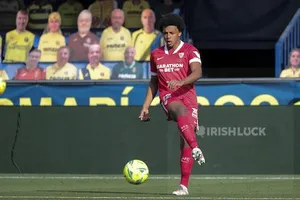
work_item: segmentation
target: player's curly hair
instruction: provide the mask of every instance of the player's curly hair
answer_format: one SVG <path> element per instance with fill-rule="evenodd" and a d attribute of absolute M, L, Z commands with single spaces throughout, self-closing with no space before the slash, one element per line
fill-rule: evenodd
<path fill-rule="evenodd" d="M 172 25 L 177 27 L 180 32 L 182 32 L 184 30 L 185 26 L 184 20 L 179 15 L 171 13 L 166 15 L 160 20 L 159 24 L 159 28 L 162 33 L 163 31 L 163 29 L 168 26 L 172 26 Z"/>

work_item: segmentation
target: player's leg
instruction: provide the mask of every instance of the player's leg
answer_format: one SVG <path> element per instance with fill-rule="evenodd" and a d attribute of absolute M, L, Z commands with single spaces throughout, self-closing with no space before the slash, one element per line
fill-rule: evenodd
<path fill-rule="evenodd" d="M 184 104 L 182 102 L 178 101 L 173 101 L 169 103 L 167 107 L 169 115 L 170 115 L 171 119 L 177 122 L 177 125 L 180 131 L 182 136 L 191 148 L 193 149 L 198 147 L 198 143 L 197 142 L 193 124 L 191 124 L 190 119 L 188 114 L 188 110 Z"/>
<path fill-rule="evenodd" d="M 181 175 L 181 179 L 180 184 L 186 186 L 184 187 L 188 188 L 188 185 L 190 176 L 194 162 L 194 160 L 192 156 L 192 150 L 191 148 L 185 140 L 181 137 L 180 138 L 180 148 L 181 152 L 180 159 Z"/>
<path fill-rule="evenodd" d="M 195 161 L 196 160 L 200 165 L 206 162 L 205 161 L 205 160 L 202 152 L 198 146 L 198 145 L 195 132 L 195 124 L 193 123 L 192 116 L 192 111 L 188 110 L 188 108 L 180 101 L 175 100 L 169 103 L 167 107 L 168 112 L 172 120 L 176 121 L 181 134 L 184 139 L 192 149 L 192 155 Z"/>
<path fill-rule="evenodd" d="M 180 147 L 181 153 L 180 158 L 181 176 L 180 184 L 178 189 L 172 193 L 175 195 L 188 195 L 188 187 L 189 179 L 191 174 L 194 161 L 192 157 L 192 150 L 185 140 L 180 135 Z"/>

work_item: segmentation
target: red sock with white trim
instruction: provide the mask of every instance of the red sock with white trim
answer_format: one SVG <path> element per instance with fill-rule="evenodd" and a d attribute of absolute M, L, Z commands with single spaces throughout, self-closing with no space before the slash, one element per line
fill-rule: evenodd
<path fill-rule="evenodd" d="M 188 186 L 190 175 L 191 174 L 194 161 L 193 157 L 192 159 L 192 153 L 191 155 L 192 149 L 189 147 L 183 147 L 185 148 L 181 149 L 180 168 L 181 166 L 181 179 L 180 184 L 181 184 L 188 188 Z"/>

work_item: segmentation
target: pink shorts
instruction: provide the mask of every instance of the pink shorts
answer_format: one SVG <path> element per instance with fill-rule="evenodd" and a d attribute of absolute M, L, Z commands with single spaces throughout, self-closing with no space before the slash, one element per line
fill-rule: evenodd
<path fill-rule="evenodd" d="M 198 130 L 198 103 L 196 106 L 195 104 L 193 105 L 182 97 L 170 97 L 172 96 L 168 94 L 164 96 L 163 100 L 160 102 L 163 109 L 167 117 L 167 120 L 170 121 L 172 120 L 169 113 L 167 108 L 170 103 L 174 101 L 177 101 L 182 103 L 186 108 L 188 113 L 186 114 L 188 115 L 190 124 L 194 125 L 196 129 L 197 128 Z"/>

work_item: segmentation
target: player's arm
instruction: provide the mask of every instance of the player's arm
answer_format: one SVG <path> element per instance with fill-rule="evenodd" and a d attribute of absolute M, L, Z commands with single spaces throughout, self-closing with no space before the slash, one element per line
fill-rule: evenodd
<path fill-rule="evenodd" d="M 139 118 L 143 121 L 149 121 L 149 110 L 148 110 L 153 100 L 157 93 L 158 89 L 158 81 L 157 72 L 156 63 L 154 62 L 153 53 L 151 53 L 150 58 L 150 65 L 151 77 L 149 85 L 147 89 L 147 91 L 144 103 Z"/>
<path fill-rule="evenodd" d="M 190 65 L 191 73 L 190 75 L 186 77 L 183 81 L 183 85 L 187 85 L 191 84 L 195 82 L 200 78 L 201 78 L 202 74 L 202 70 L 201 63 L 199 62 L 192 62 Z"/>
<path fill-rule="evenodd" d="M 202 75 L 202 70 L 201 63 L 199 62 L 193 62 L 190 64 L 191 74 L 189 75 L 184 79 L 179 81 L 177 80 L 173 80 L 168 83 L 168 88 L 170 88 L 172 90 L 176 89 L 182 86 L 191 84 L 197 81 Z"/>
<path fill-rule="evenodd" d="M 191 72 L 185 79 L 179 80 L 173 80 L 168 83 L 168 88 L 170 88 L 172 90 L 176 89 L 182 86 L 192 84 L 198 80 L 202 75 L 202 69 L 200 56 L 199 52 L 195 49 L 192 50 L 192 51 L 188 53 L 189 65 Z"/>
<path fill-rule="evenodd" d="M 143 106 L 143 109 L 149 109 L 150 106 L 153 100 L 157 93 L 158 89 L 158 81 L 157 76 L 151 76 L 150 82 L 148 87 L 145 99 Z"/>
<path fill-rule="evenodd" d="M 158 89 L 158 81 L 157 76 L 151 76 L 150 82 L 148 87 L 144 103 L 139 117 L 141 121 L 148 121 L 150 120 L 149 115 L 149 108 L 153 100 L 157 93 Z"/>

